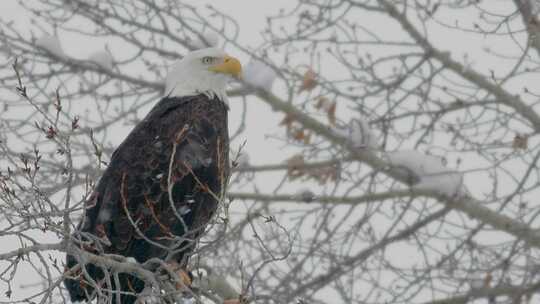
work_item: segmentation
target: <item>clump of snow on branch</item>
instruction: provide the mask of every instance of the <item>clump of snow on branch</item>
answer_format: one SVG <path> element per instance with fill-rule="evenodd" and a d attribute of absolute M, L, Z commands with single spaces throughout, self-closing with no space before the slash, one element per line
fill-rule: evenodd
<path fill-rule="evenodd" d="M 108 70 L 112 70 L 114 62 L 114 60 L 111 54 L 105 50 L 101 50 L 103 51 L 99 51 L 95 52 L 89 56 L 88 60 L 103 68 Z"/>
<path fill-rule="evenodd" d="M 255 87 L 263 89 L 267 91 L 271 91 L 272 85 L 277 76 L 277 72 L 265 63 L 259 60 L 252 59 L 247 65 L 244 69 L 243 74 L 243 78 L 245 82 Z"/>
<path fill-rule="evenodd" d="M 131 257 L 127 257 L 126 260 L 126 262 L 133 263 L 137 263 L 137 260 L 135 258 Z"/>
<path fill-rule="evenodd" d="M 209 30 L 207 30 L 203 32 L 202 37 L 197 37 L 192 46 L 196 49 L 202 49 L 210 47 L 217 47 L 219 43 L 219 36 L 216 32 Z"/>
<path fill-rule="evenodd" d="M 48 35 L 47 34 L 42 36 L 36 40 L 36 45 L 47 50 L 49 52 L 58 57 L 63 58 L 67 57 L 61 46 L 59 39 L 56 36 Z"/>
<path fill-rule="evenodd" d="M 197 300 L 193 297 L 191 298 L 182 298 L 182 302 L 183 301 L 181 304 L 194 304 L 196 303 L 195 301 Z"/>
<path fill-rule="evenodd" d="M 357 148 L 361 148 L 378 149 L 378 140 L 376 132 L 370 129 L 368 121 L 362 118 L 355 118 L 351 119 L 347 125 L 343 127 L 338 127 L 334 128 L 334 132 L 339 136 L 344 138 L 350 142 L 353 147 Z"/>
<path fill-rule="evenodd" d="M 403 151 L 389 152 L 385 155 L 388 161 L 393 167 L 402 167 L 411 171 L 421 180 L 412 187 L 415 189 L 422 190 L 435 191 L 447 196 L 454 196 L 464 193 L 463 182 L 463 178 L 462 174 L 445 167 L 441 158 L 430 155 L 426 155 L 416 151 Z"/>

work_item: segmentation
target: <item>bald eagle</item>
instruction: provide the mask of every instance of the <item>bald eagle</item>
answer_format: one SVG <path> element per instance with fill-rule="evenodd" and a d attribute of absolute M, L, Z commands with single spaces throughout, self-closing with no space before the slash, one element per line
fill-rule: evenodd
<path fill-rule="evenodd" d="M 228 80 L 241 75 L 241 66 L 238 60 L 225 54 L 221 49 L 209 48 L 189 53 L 172 68 L 167 79 L 165 95 L 130 133 L 113 154 L 108 166 L 85 205 L 85 213 L 71 239 L 76 246 L 94 254 L 114 254 L 134 259 L 141 264 L 156 257 L 186 270 L 189 254 L 217 208 L 218 202 L 229 175 L 229 144 L 225 87 Z M 115 283 L 114 276 L 107 276 L 101 267 L 84 261 L 81 257 L 67 254 L 65 283 L 72 301 L 91 301 L 95 296 L 95 285 L 122 292 L 120 303 L 134 303 L 137 294 L 143 290 L 144 282 L 134 276 L 123 273 L 119 275 L 119 284 Z M 108 287 L 105 282 L 113 282 Z"/>

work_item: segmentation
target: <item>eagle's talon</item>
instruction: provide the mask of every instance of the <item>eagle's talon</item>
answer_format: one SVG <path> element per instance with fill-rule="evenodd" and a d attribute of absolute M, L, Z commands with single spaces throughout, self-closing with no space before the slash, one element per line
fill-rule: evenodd
<path fill-rule="evenodd" d="M 179 277 L 180 281 L 176 281 L 175 284 L 176 289 L 179 290 L 187 288 L 189 289 L 191 287 L 192 283 L 192 276 L 189 271 L 186 270 L 182 268 L 182 266 L 176 262 L 170 262 L 169 264 L 173 272 Z"/>
<path fill-rule="evenodd" d="M 191 275 L 187 271 L 183 269 L 180 269 L 176 271 L 176 273 L 179 277 L 181 281 L 180 282 L 176 282 L 176 287 L 177 289 L 186 288 L 184 287 L 190 288 L 192 284 L 192 282 Z"/>

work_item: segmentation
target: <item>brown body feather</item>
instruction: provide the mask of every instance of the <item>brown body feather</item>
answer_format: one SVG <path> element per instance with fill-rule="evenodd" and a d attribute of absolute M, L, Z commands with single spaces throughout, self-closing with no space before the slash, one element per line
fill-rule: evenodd
<path fill-rule="evenodd" d="M 218 199 L 226 184 L 229 173 L 228 144 L 227 106 L 217 98 L 210 99 L 204 95 L 186 97 L 164 97 L 135 128 L 113 154 L 111 161 L 86 205 L 86 213 L 73 237 L 85 241 L 91 241 L 93 245 L 85 249 L 98 253 L 112 253 L 134 258 L 141 263 L 151 258 L 158 258 L 178 262 L 181 266 L 186 266 L 189 253 L 217 209 Z M 66 279 L 65 284 L 73 300 L 87 300 L 93 289 L 84 283 L 85 277 L 79 274 L 79 280 Z M 145 284 L 134 277 L 123 274 L 118 290 L 140 292 Z M 103 272 L 94 265 L 86 265 L 86 270 L 96 282 L 103 281 Z M 72 256 L 67 256 L 67 267 L 72 268 L 79 262 Z M 132 303 L 136 298 L 132 296 L 122 296 L 122 303 Z"/>

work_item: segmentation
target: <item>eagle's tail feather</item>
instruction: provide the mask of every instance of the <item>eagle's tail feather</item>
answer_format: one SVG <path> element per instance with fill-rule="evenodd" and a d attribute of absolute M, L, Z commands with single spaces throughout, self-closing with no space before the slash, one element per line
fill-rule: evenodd
<path fill-rule="evenodd" d="M 89 284 L 85 284 L 82 279 L 80 269 L 74 273 L 70 273 L 69 278 L 64 279 L 64 285 L 68 291 L 72 302 L 81 301 L 88 301 L 90 296 L 93 292 L 93 288 Z M 66 270 L 73 269 L 78 263 L 76 259 L 72 255 L 67 255 L 66 262 Z M 93 265 L 86 265 L 86 269 L 89 275 L 94 279 L 98 277 L 97 268 Z"/>
<path fill-rule="evenodd" d="M 84 281 L 80 279 L 73 279 L 74 277 L 78 278 L 78 274 L 73 274 L 64 280 L 64 284 L 69 293 L 72 302 L 83 301 L 89 302 L 93 299 L 94 295 L 93 296 L 94 291 L 93 287 L 89 284 L 84 283 Z M 128 274 L 120 274 L 119 277 L 121 291 L 129 292 L 137 294 L 141 292 L 144 288 L 144 282 Z M 101 281 L 103 278 L 103 271 L 98 267 L 92 264 L 86 264 L 86 270 L 92 279 L 97 282 Z M 137 296 L 125 294 L 121 294 L 121 304 L 132 304 L 137 300 Z M 77 265 L 78 263 L 74 257 L 70 255 L 67 255 L 66 265 L 66 269 L 71 269 Z M 113 297 L 112 303 L 116 303 L 116 299 Z M 116 286 L 112 286 L 112 290 L 116 290 Z M 114 279 L 111 277 L 112 284 L 114 285 Z"/>

